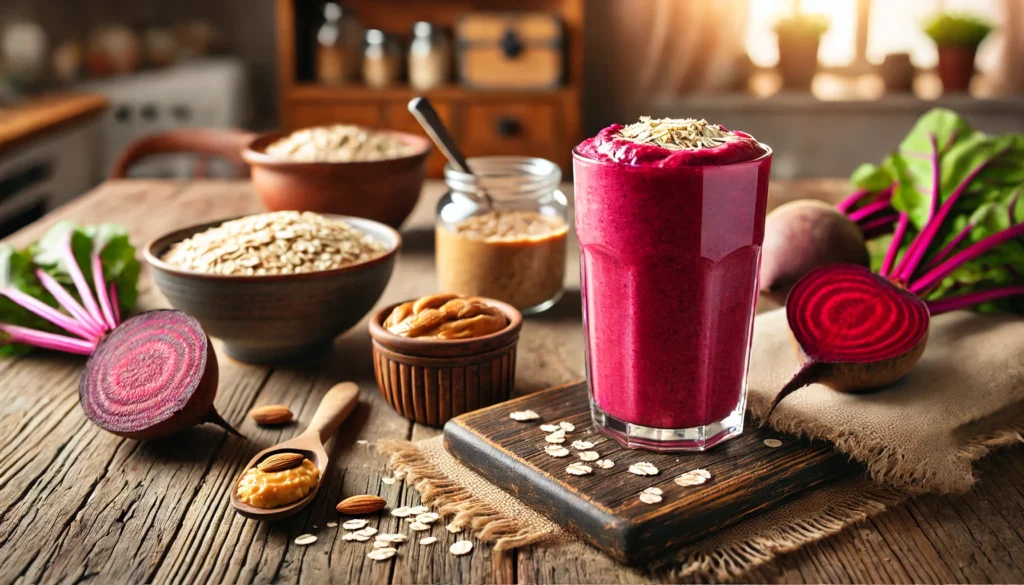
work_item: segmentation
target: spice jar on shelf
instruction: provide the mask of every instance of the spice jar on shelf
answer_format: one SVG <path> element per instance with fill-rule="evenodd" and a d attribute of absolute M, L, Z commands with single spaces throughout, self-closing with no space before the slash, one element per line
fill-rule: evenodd
<path fill-rule="evenodd" d="M 463 295 L 488 297 L 509 303 L 525 314 L 539 313 L 553 306 L 563 294 L 568 226 L 568 205 L 566 197 L 559 189 L 561 170 L 554 162 L 538 158 L 507 156 L 469 158 L 472 176 L 447 165 L 443 174 L 449 190 L 439 202 L 435 229 L 437 274 L 441 291 Z"/>
<path fill-rule="evenodd" d="M 400 45 L 396 38 L 378 29 L 371 29 L 366 32 L 363 65 L 363 81 L 370 88 L 382 88 L 399 83 L 401 74 L 402 58 Z"/>
<path fill-rule="evenodd" d="M 358 65 L 361 30 L 361 25 L 353 12 L 342 8 L 337 2 L 325 2 L 323 10 L 323 23 L 317 31 L 316 72 L 318 82 L 327 85 L 338 85 L 354 80 Z"/>
<path fill-rule="evenodd" d="M 413 27 L 413 38 L 410 44 L 408 60 L 408 71 L 409 83 L 414 89 L 423 91 L 435 88 L 448 82 L 451 76 L 452 51 L 450 42 L 443 30 L 428 22 L 422 21 L 415 23 Z"/>

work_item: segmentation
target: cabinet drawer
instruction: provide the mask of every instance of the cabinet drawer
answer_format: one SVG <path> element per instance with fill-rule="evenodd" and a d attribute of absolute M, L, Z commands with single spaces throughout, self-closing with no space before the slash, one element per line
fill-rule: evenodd
<path fill-rule="evenodd" d="M 507 154 L 548 157 L 561 140 L 556 104 L 540 101 L 496 104 L 467 104 L 461 135 L 468 155 L 490 155 Z"/>
<path fill-rule="evenodd" d="M 427 137 L 426 133 L 408 110 L 407 101 L 389 103 L 387 110 L 385 127 L 395 130 Z M 432 99 L 431 104 L 451 133 L 458 137 L 458 130 L 454 121 L 454 109 L 451 103 Z M 427 160 L 427 172 L 430 177 L 443 177 L 443 170 L 446 160 L 442 153 L 435 147 L 431 145 L 431 153 Z"/>
<path fill-rule="evenodd" d="M 288 129 L 297 129 L 320 125 L 341 124 L 355 124 L 373 128 L 382 126 L 382 108 L 376 104 L 339 104 L 324 102 L 296 101 L 291 104 L 287 111 L 287 119 L 283 121 Z"/>

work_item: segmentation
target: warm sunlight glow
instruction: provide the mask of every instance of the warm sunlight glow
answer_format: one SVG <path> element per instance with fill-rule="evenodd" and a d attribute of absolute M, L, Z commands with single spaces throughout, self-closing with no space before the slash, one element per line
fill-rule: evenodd
<path fill-rule="evenodd" d="M 827 66 L 837 66 L 848 65 L 855 56 L 854 38 L 856 27 L 856 0 L 803 0 L 800 7 L 803 12 L 826 15 L 832 23 L 829 30 L 822 39 L 819 55 L 820 62 Z M 778 60 L 776 39 L 772 26 L 777 19 L 792 12 L 794 8 L 794 0 L 751 0 L 746 47 L 749 55 L 756 65 L 766 67 L 774 66 Z"/>

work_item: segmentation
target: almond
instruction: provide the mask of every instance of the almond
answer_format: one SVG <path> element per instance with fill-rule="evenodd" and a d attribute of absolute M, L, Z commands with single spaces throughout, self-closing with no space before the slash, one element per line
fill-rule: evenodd
<path fill-rule="evenodd" d="M 383 509 L 387 503 L 385 499 L 377 496 L 369 495 L 357 495 L 345 499 L 336 505 L 336 510 L 340 513 L 350 515 L 361 515 L 374 513 Z"/>
<path fill-rule="evenodd" d="M 260 471 L 267 472 L 273 472 L 282 471 L 296 467 L 300 465 L 304 459 L 304 456 L 298 453 L 276 453 L 268 457 L 260 462 L 257 467 Z"/>
<path fill-rule="evenodd" d="M 293 420 L 293 414 L 287 406 L 281 405 L 265 405 L 254 408 L 250 411 L 250 415 L 257 424 L 264 425 L 270 425 L 283 424 Z"/>

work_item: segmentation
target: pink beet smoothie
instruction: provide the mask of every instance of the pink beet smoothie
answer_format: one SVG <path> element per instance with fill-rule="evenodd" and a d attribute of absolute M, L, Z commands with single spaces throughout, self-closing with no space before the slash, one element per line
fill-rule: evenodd
<path fill-rule="evenodd" d="M 684 434 L 632 437 L 625 423 L 658 429 L 691 429 L 720 422 L 739 411 L 739 429 L 724 434 L 721 439 L 741 432 L 750 346 L 771 159 L 771 151 L 746 134 L 736 132 L 736 141 L 700 150 L 668 150 L 655 145 L 631 143 L 616 136 L 621 126 L 615 125 L 581 144 L 574 153 L 576 228 L 581 250 L 581 275 L 588 372 L 592 401 L 599 426 L 620 427 L 617 439 L 632 446 L 702 449 L 716 442 L 700 433 L 695 441 L 683 440 Z M 601 425 L 601 411 L 617 423 Z"/>

